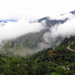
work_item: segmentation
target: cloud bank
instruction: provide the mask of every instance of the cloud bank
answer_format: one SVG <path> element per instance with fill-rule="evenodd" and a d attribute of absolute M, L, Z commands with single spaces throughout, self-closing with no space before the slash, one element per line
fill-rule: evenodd
<path fill-rule="evenodd" d="M 57 15 L 69 12 L 70 11 L 75 10 L 75 0 L 1 0 L 0 3 L 0 20 L 9 19 L 13 19 L 18 20 L 22 18 L 24 18 L 29 21 L 30 21 L 41 18 L 46 16 L 55 17 Z"/>
<path fill-rule="evenodd" d="M 70 19 L 72 20 L 69 20 L 63 24 L 57 25 L 51 28 L 51 36 L 54 37 L 62 36 L 63 37 L 70 37 L 70 35 L 74 36 L 75 34 L 75 19 Z"/>
<path fill-rule="evenodd" d="M 60 17 L 60 19 L 68 18 L 68 19 L 65 23 L 61 24 L 61 23 L 55 25 L 48 29 L 51 31 L 45 33 L 43 37 L 45 41 L 46 42 L 50 44 L 55 42 L 59 37 L 60 39 L 60 37 L 64 39 L 64 38 L 68 37 L 69 38 L 71 36 L 75 36 L 75 15 L 73 15 L 69 13 L 69 14 L 62 16 L 61 16 L 57 18 L 56 17 L 57 21 Z M 65 16 L 67 17 L 64 17 Z"/>
<path fill-rule="evenodd" d="M 75 29 L 75 20 L 73 16 L 75 15 L 69 14 L 69 13 L 60 17 L 59 15 L 65 13 L 69 12 L 70 11 L 75 10 L 75 0 L 1 0 L 0 3 L 0 20 L 8 20 L 6 19 L 11 20 L 9 19 L 19 20 L 16 22 L 9 22 L 5 23 L 1 22 L 0 25 L 0 42 L 6 40 L 10 39 L 14 39 L 20 36 L 30 33 L 40 32 L 43 29 L 45 29 L 45 25 L 44 27 L 45 23 L 44 25 L 39 23 L 29 23 L 29 21 L 35 21 L 33 20 L 38 19 L 46 16 L 50 16 L 50 19 L 62 20 L 66 18 L 70 19 L 66 22 L 62 24 L 60 23 L 61 24 L 56 24 L 56 25 L 50 28 L 49 27 L 50 31 L 45 33 L 43 36 L 44 42 L 40 43 L 39 44 L 38 48 L 40 46 L 41 48 L 45 48 L 50 47 L 51 44 L 56 41 L 57 37 L 60 37 L 58 36 L 65 38 L 65 37 L 69 37 L 71 35 L 75 35 L 74 31 Z M 29 51 L 26 53 L 29 53 L 30 49 Z M 30 53 L 32 53 L 31 51 Z"/>
<path fill-rule="evenodd" d="M 24 56 L 30 54 L 28 55 L 33 54 L 45 48 L 48 48 L 49 46 L 49 48 L 53 46 L 54 44 L 56 46 L 60 44 L 61 41 L 59 40 L 55 43 L 56 40 L 60 37 L 65 38 L 66 37 L 70 37 L 70 35 L 74 36 L 75 34 L 75 15 L 73 15 L 69 13 L 67 14 L 66 14 L 62 16 L 57 17 L 54 19 L 59 20 L 61 19 L 62 20 L 66 18 L 68 18 L 68 19 L 65 23 L 61 24 L 61 23 L 55 25 L 51 27 L 49 27 L 49 31 L 47 32 L 43 35 L 43 39 L 44 41 L 40 43 L 38 43 L 38 45 L 35 50 L 26 49 L 25 51 L 25 49 L 21 51 L 17 51 L 16 49 L 10 49 L 8 52 L 10 56 L 11 51 L 13 51 L 13 55 L 17 55 Z M 33 33 L 40 32 L 43 28 L 44 30 L 46 26 L 45 21 L 40 22 L 42 23 L 35 22 L 37 23 L 30 23 L 24 19 L 20 19 L 22 20 L 18 20 L 17 22 L 9 22 L 5 23 L 1 22 L 0 25 L 0 42 L 6 40 L 14 39 L 20 36 L 30 33 Z M 5 51 L 3 48 L 4 47 L 0 47 L 2 52 Z"/>
<path fill-rule="evenodd" d="M 0 23 L 0 41 L 13 39 L 21 36 L 29 33 L 35 33 L 40 31 L 45 28 L 44 25 L 43 25 L 40 23 L 30 23 L 28 22 L 23 19 L 20 20 L 16 22 L 10 22 L 4 23 Z"/>

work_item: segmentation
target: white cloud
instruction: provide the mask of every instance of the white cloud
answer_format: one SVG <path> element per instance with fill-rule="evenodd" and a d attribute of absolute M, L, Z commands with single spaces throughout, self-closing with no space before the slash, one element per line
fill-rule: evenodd
<path fill-rule="evenodd" d="M 57 16 L 51 17 L 49 18 L 51 19 L 62 20 L 67 19 L 65 18 L 70 19 L 74 19 L 75 17 L 75 15 L 70 13 L 64 13 L 66 14 L 61 15 L 63 14 Z"/>
<path fill-rule="evenodd" d="M 23 19 L 20 20 L 16 22 L 8 22 L 3 25 L 5 26 L 0 25 L 0 41 L 11 39 L 17 38 L 18 37 L 29 33 L 33 33 L 38 32 L 45 28 L 44 25 L 43 25 L 40 23 L 29 23 Z M 2 23 L 1 22 L 1 24 L 2 24 Z"/>
<path fill-rule="evenodd" d="M 56 43 L 58 42 L 59 44 L 61 41 L 60 41 L 60 36 L 62 39 L 68 37 L 69 38 L 70 36 L 75 36 L 75 16 L 69 13 L 62 16 L 59 16 L 59 17 L 55 17 L 55 19 L 60 20 L 60 19 L 69 18 L 65 23 L 61 24 L 61 23 L 59 23 L 51 27 L 50 27 L 50 31 L 45 33 L 45 34 L 43 35 L 43 38 L 45 42 L 51 44 L 51 45 L 53 44 L 53 46 L 55 41 L 57 41 Z M 59 37 L 59 40 L 58 40 Z M 58 41 L 57 40 L 58 40 Z"/>
<path fill-rule="evenodd" d="M 66 14 L 66 17 L 65 15 L 61 17 L 57 15 L 61 14 L 66 13 L 70 11 L 75 9 L 75 0 L 1 0 L 0 3 L 0 20 L 9 19 L 15 19 L 19 21 L 17 22 L 9 22 L 4 25 L 6 26 L 1 26 L 2 24 L 0 26 L 0 35 L 1 35 L 0 39 L 4 40 L 7 39 L 15 38 L 22 35 L 32 32 L 37 32 L 44 28 L 45 27 L 40 24 L 33 24 L 35 23 L 29 24 L 29 23 L 25 21 L 26 20 L 32 20 L 47 16 L 50 16 L 50 18 L 61 19 L 63 19 L 67 17 L 71 19 L 72 14 Z M 63 28 L 63 27 L 60 27 L 61 31 Z M 52 29 L 52 33 L 54 33 L 53 31 Z M 55 36 L 57 33 L 56 31 Z M 24 21 L 23 19 L 24 19 L 26 19 Z M 66 24 L 65 26 L 63 25 L 65 28 Z"/>
<path fill-rule="evenodd" d="M 57 15 L 65 13 L 63 12 L 68 12 L 75 9 L 75 0 L 1 0 L 0 3 L 0 19 L 19 19 L 24 18 L 28 20 L 31 20 L 32 18 L 32 20 L 40 18 L 45 16 L 49 16 L 50 14 L 51 17 Z"/>
<path fill-rule="evenodd" d="M 57 25 L 51 28 L 51 36 L 56 37 L 60 36 L 63 37 L 70 37 L 70 35 L 75 35 L 75 19 L 70 19 L 72 20 L 69 20 L 63 24 L 61 24 L 57 26 Z"/>
<path fill-rule="evenodd" d="M 69 19 L 69 20 L 62 24 L 60 23 L 61 24 L 57 24 L 53 26 L 50 28 L 50 32 L 46 32 L 44 35 L 44 38 L 45 42 L 49 43 L 53 43 L 60 37 L 65 38 L 66 37 L 70 38 L 68 37 L 73 36 L 75 35 L 75 17 L 72 15 L 68 14 L 67 16 Z M 61 17 L 61 19 L 62 19 L 62 18 Z"/>

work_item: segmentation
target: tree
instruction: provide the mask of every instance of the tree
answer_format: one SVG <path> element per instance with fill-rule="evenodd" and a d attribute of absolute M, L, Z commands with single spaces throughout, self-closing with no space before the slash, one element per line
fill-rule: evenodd
<path fill-rule="evenodd" d="M 39 63 L 36 71 L 36 75 L 44 75 L 49 72 L 49 67 L 47 61 L 43 62 L 41 62 Z"/>
<path fill-rule="evenodd" d="M 66 70 L 62 68 L 57 68 L 56 71 L 57 74 L 62 75 L 60 74 L 65 75 L 66 75 Z"/>
<path fill-rule="evenodd" d="M 26 72 L 24 68 L 20 68 L 18 72 L 18 75 L 27 75 L 27 70 Z"/>

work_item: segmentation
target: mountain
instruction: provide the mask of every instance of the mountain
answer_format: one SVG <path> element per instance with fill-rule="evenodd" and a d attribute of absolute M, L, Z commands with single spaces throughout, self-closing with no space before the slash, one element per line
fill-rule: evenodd
<path fill-rule="evenodd" d="M 73 11 L 72 11 L 69 13 L 75 14 L 75 10 Z"/>
<path fill-rule="evenodd" d="M 39 21 L 37 22 L 41 22 L 45 20 L 46 22 L 46 28 L 40 31 L 41 32 L 34 33 L 30 33 L 17 38 L 18 39 L 13 40 L 16 41 L 14 42 L 20 44 L 26 47 L 31 48 L 37 47 L 38 43 L 45 41 L 43 39 L 43 35 L 47 32 L 49 32 L 49 28 L 59 23 L 63 23 L 62 24 L 68 20 L 67 18 L 64 20 L 52 20 L 48 18 L 50 17 L 45 17 L 37 20 Z"/>
<path fill-rule="evenodd" d="M 43 20 L 48 21 L 49 21 L 49 17 L 44 17 L 40 19 L 39 18 L 38 22 L 42 22 Z"/>
<path fill-rule="evenodd" d="M 46 26 L 49 27 L 54 26 L 56 24 L 61 23 L 62 24 L 68 20 L 68 18 L 66 18 L 63 20 L 54 20 L 56 19 L 52 20 L 48 17 L 45 17 L 40 19 L 39 18 L 38 22 L 41 22 L 45 20 L 46 22 Z"/>
<path fill-rule="evenodd" d="M 61 23 L 62 24 L 68 20 L 68 18 L 66 18 L 63 20 L 59 20 L 53 19 L 55 20 L 51 19 L 49 18 L 51 17 L 46 16 L 48 17 L 44 17 L 40 19 L 39 19 L 36 21 L 33 22 L 39 22 L 40 23 L 44 21 L 45 21 L 46 24 L 45 29 L 41 30 L 40 32 L 34 33 L 30 33 L 17 38 L 18 39 L 13 40 L 15 43 L 20 44 L 28 48 L 33 48 L 37 47 L 38 43 L 43 42 L 44 42 L 43 37 L 43 36 L 46 32 L 50 32 L 49 28 L 50 30 L 50 26 L 51 27 L 57 24 Z M 75 14 L 75 10 L 73 11 L 72 11 L 69 13 Z M 59 40 L 59 36 L 57 40 L 56 41 L 56 42 L 60 40 L 63 38 L 60 38 Z M 30 23 L 32 23 L 31 21 Z M 65 15 L 65 14 L 64 13 L 64 15 Z M 62 14 L 62 16 L 63 16 L 63 15 Z"/>
<path fill-rule="evenodd" d="M 39 42 L 44 40 L 42 40 L 42 37 L 44 33 L 50 30 L 47 28 L 47 29 L 42 30 L 41 32 L 35 33 L 33 34 L 33 33 L 27 34 L 27 35 L 25 35 L 18 38 L 18 39 L 14 40 L 14 42 L 12 41 L 12 43 L 7 43 L 4 45 L 5 46 L 5 49 L 8 54 L 6 54 L 5 52 L 0 53 L 0 75 L 11 75 L 12 74 L 12 75 L 75 75 L 75 36 L 70 36 L 69 38 L 65 38 L 62 41 L 59 46 L 55 47 L 55 49 L 53 49 L 53 47 L 52 48 L 47 48 L 42 50 L 43 50 L 38 52 L 32 55 L 29 55 L 25 57 L 25 55 L 24 56 L 21 56 L 16 54 L 16 55 L 13 56 L 14 53 L 12 53 L 13 52 L 13 50 L 16 50 L 16 53 L 18 52 L 23 55 L 23 53 L 25 53 L 26 52 L 25 49 L 26 47 L 23 46 L 22 45 L 19 45 L 19 44 L 23 44 L 24 43 L 25 46 L 27 42 L 27 47 L 29 46 L 30 48 L 32 44 L 34 48 L 40 40 Z M 55 20 L 52 20 L 50 21 L 50 19 L 48 20 L 48 18 L 42 18 L 40 22 L 42 22 L 45 19 L 46 20 L 47 19 L 46 23 L 47 22 L 48 26 L 50 28 L 50 24 L 49 23 L 51 23 L 51 21 L 55 23 L 52 23 L 51 26 L 55 25 L 56 24 L 62 21 L 64 24 L 65 20 L 63 21 L 63 20 L 60 21 L 60 20 L 57 20 L 55 21 Z M 16 44 L 15 42 L 19 43 L 19 44 Z M 3 51 L 4 49 L 2 50 L 2 47 L 1 50 Z M 47 21 L 49 21 L 49 23 Z M 18 51 L 18 50 L 20 50 Z M 4 53 L 2 54 L 2 53 Z M 34 44 L 34 45 L 33 44 Z M 34 46 L 35 45 L 35 46 Z M 8 51 L 9 50 L 9 51 Z M 23 51 L 24 50 L 24 51 Z M 31 53 L 31 52 L 30 53 Z"/>
<path fill-rule="evenodd" d="M 0 20 L 0 22 L 4 22 L 5 23 L 9 21 L 12 22 L 17 22 L 17 20 L 11 19 L 8 19 L 4 20 Z"/>

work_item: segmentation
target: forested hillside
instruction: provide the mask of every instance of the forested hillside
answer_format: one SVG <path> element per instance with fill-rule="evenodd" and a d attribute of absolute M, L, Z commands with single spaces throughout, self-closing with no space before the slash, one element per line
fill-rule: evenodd
<path fill-rule="evenodd" d="M 0 75 L 75 75 L 75 0 L 0 0 Z"/>
<path fill-rule="evenodd" d="M 74 37 L 66 38 L 64 40 L 60 45 L 53 50 L 52 48 L 48 48 L 41 51 L 33 55 L 25 57 L 9 56 L 4 54 L 0 54 L 0 74 L 3 75 L 74 75 L 75 73 L 75 52 L 71 51 L 67 49 L 66 49 L 69 45 L 73 45 L 75 44 L 71 42 L 75 42 L 75 37 L 73 36 Z M 8 46 L 6 45 L 5 45 L 6 47 Z"/>

